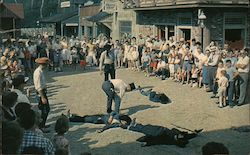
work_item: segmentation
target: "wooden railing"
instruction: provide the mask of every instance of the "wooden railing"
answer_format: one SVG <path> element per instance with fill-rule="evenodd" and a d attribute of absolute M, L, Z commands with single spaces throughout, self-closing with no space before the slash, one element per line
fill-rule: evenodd
<path fill-rule="evenodd" d="M 173 5 L 190 4 L 248 4 L 249 6 L 249 0 L 125 0 L 125 4 L 124 2 L 125 8 L 148 7 L 152 7 L 161 6 Z"/>

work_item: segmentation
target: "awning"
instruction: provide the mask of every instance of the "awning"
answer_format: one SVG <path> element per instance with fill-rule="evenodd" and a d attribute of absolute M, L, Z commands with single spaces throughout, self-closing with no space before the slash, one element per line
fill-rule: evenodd
<path fill-rule="evenodd" d="M 79 18 L 79 17 L 80 16 L 77 15 L 73 16 L 61 22 L 67 26 L 78 26 Z"/>
<path fill-rule="evenodd" d="M 90 17 L 86 18 L 88 21 L 97 22 L 106 18 L 110 16 L 112 14 L 110 14 L 106 12 L 101 12 L 97 13 L 97 14 Z"/>
<path fill-rule="evenodd" d="M 79 13 L 76 11 L 68 13 L 63 13 L 57 14 L 53 16 L 43 18 L 40 20 L 38 21 L 41 23 L 56 23 L 61 22 L 67 19 L 72 17 L 73 16 L 77 15 Z"/>
<path fill-rule="evenodd" d="M 23 4 L 19 3 L 2 3 L 0 4 L 1 6 L 1 12 L 0 17 L 10 17 L 24 19 L 24 13 Z"/>

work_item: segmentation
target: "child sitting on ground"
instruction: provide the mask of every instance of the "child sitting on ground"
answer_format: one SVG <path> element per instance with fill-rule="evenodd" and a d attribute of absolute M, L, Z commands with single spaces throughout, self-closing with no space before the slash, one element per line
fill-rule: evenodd
<path fill-rule="evenodd" d="M 219 88 L 218 88 L 219 104 L 219 108 L 224 108 L 222 107 L 226 106 L 226 97 L 228 96 L 226 96 L 228 84 L 228 80 L 226 76 L 225 77 L 226 73 L 226 70 L 221 70 L 221 76 L 219 80 L 218 79 L 218 84 Z"/>
<path fill-rule="evenodd" d="M 68 131 L 69 127 L 69 121 L 67 117 L 68 116 L 62 115 L 56 122 L 55 126 L 55 130 L 57 134 L 57 135 L 54 136 L 52 141 L 53 141 L 54 146 L 56 149 L 57 150 L 64 149 L 68 150 L 69 153 L 69 142 L 64 136 L 64 134 Z"/>

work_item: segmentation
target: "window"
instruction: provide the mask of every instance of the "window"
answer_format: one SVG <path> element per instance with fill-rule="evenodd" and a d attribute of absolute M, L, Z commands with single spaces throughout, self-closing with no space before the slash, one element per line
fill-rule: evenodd
<path fill-rule="evenodd" d="M 226 17 L 225 20 L 225 24 L 232 25 L 241 25 L 245 23 L 244 21 L 245 19 L 241 17 Z"/>
<path fill-rule="evenodd" d="M 120 26 L 119 24 L 120 31 L 120 35 L 123 39 L 123 37 L 128 37 L 128 35 L 130 35 L 132 31 L 132 22 L 130 21 L 120 21 Z"/>

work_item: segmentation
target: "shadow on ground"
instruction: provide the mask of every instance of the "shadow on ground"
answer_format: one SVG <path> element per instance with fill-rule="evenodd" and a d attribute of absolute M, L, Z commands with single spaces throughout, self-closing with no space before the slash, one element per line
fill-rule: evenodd
<path fill-rule="evenodd" d="M 159 106 L 144 105 L 138 105 L 136 106 L 127 108 L 121 109 L 121 113 L 122 112 L 127 115 L 129 115 L 129 116 L 134 114 L 140 111 L 144 111 L 144 110 L 156 108 L 161 107 Z M 124 111 L 127 111 L 127 110 L 129 111 L 124 113 Z"/>
<path fill-rule="evenodd" d="M 96 144 L 100 142 L 107 141 L 105 133 L 96 133 L 97 128 L 82 127 L 76 130 L 68 132 L 67 136 L 71 138 L 71 145 L 73 145 L 71 148 L 71 153 L 75 154 L 79 154 L 82 152 L 89 152 L 93 155 L 136 155 L 150 155 L 154 154 L 161 155 L 202 155 L 201 150 L 202 146 L 209 142 L 213 141 L 223 143 L 229 150 L 231 155 L 248 155 L 250 151 L 250 144 L 248 143 L 250 139 L 249 132 L 239 132 L 234 130 L 228 129 L 219 130 L 206 132 L 201 133 L 199 136 L 190 141 L 188 145 L 184 148 L 180 148 L 176 146 L 172 145 L 159 145 L 146 147 L 142 147 L 140 143 L 135 141 L 131 142 L 123 143 L 120 137 L 125 136 L 125 135 L 116 136 L 112 137 L 118 140 L 116 142 L 108 143 L 104 146 L 100 147 L 93 147 L 92 145 Z M 84 138 L 87 133 L 95 134 L 99 134 L 99 140 L 93 140 L 89 138 Z M 125 130 L 123 129 L 110 129 L 113 130 Z M 232 137 L 237 140 L 233 141 L 232 142 Z"/>

